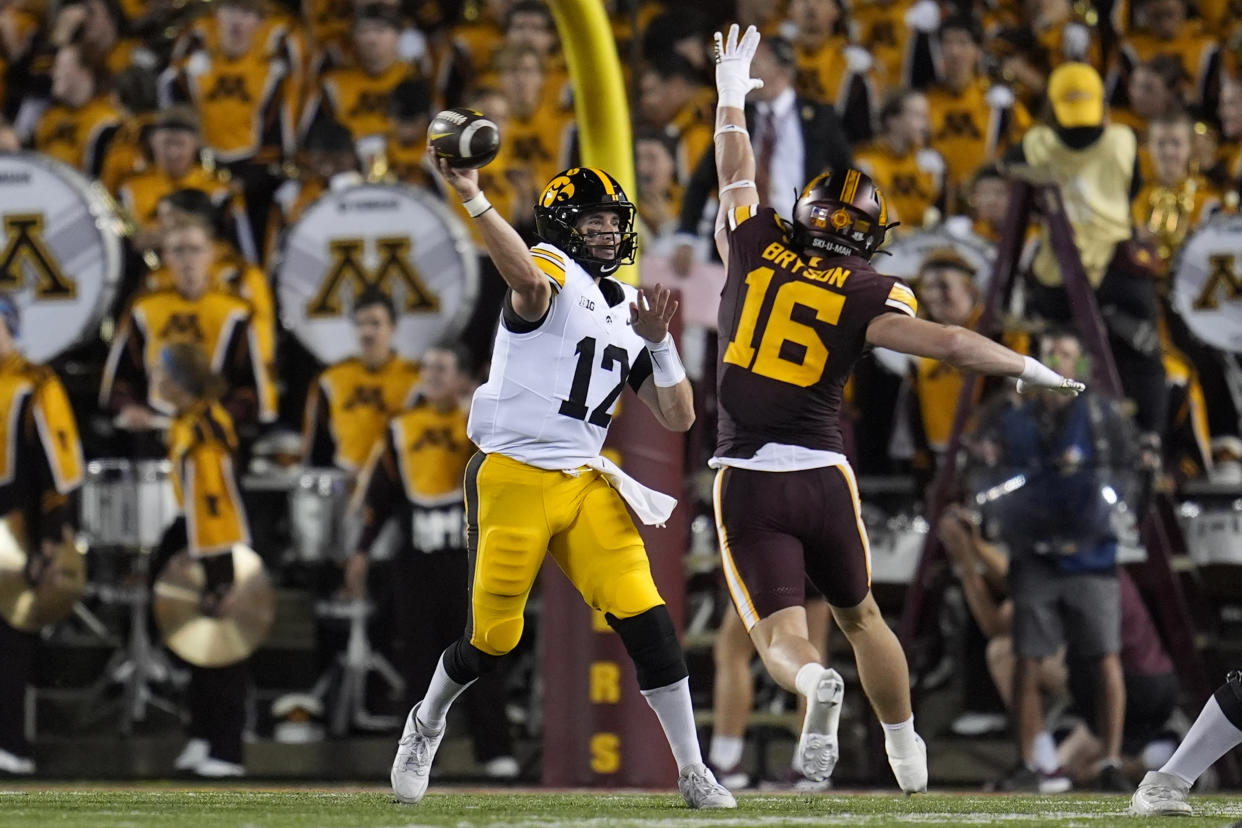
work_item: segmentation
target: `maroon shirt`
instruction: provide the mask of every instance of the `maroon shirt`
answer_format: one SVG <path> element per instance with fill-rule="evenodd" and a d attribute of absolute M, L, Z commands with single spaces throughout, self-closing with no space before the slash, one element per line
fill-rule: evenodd
<path fill-rule="evenodd" d="M 1165 649 L 1141 595 L 1133 581 L 1123 568 L 1118 568 L 1121 593 L 1121 611 L 1122 647 L 1120 657 L 1125 673 L 1129 675 L 1161 675 L 1173 672 L 1173 664 Z"/>
<path fill-rule="evenodd" d="M 843 390 L 857 360 L 864 351 L 867 325 L 877 316 L 885 312 L 917 313 L 915 296 L 901 280 L 877 273 L 862 257 L 802 257 L 790 246 L 785 227 L 771 208 L 740 207 L 728 217 L 730 255 L 718 313 L 719 348 L 717 457 L 750 458 L 767 442 L 825 451 L 844 452 L 839 422 Z"/>

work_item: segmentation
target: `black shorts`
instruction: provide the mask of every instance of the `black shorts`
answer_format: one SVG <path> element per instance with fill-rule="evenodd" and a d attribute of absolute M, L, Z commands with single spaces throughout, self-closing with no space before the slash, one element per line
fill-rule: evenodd
<path fill-rule="evenodd" d="M 733 602 L 747 630 L 776 611 L 805 603 L 805 582 L 812 583 L 832 606 L 844 608 L 857 606 L 870 590 L 870 554 L 852 470 L 846 464 L 800 471 L 772 472 L 725 467 L 716 474 L 714 501 L 725 577 Z"/>

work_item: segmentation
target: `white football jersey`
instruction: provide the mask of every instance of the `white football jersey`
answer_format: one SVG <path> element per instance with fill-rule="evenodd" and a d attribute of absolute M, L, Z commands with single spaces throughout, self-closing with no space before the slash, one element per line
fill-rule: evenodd
<path fill-rule="evenodd" d="M 580 467 L 599 456 L 611 419 L 628 379 L 635 385 L 651 373 L 643 339 L 631 329 L 629 304 L 638 296 L 636 288 L 614 281 L 622 290 L 623 300 L 612 306 L 592 276 L 558 248 L 542 242 L 530 250 L 535 263 L 553 282 L 553 294 L 547 316 L 531 331 L 519 334 L 501 322 L 496 335 L 488 381 L 474 394 L 468 425 L 469 438 L 484 452 L 501 454 L 536 467 L 555 470 Z M 641 362 L 642 374 L 629 375 Z"/>

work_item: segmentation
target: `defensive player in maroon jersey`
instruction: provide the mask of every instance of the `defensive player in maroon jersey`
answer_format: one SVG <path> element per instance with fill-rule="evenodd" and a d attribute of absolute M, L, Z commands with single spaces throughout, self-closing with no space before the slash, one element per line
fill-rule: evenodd
<path fill-rule="evenodd" d="M 714 143 L 721 201 L 714 238 L 728 272 L 719 310 L 718 436 L 714 498 L 726 579 L 734 604 L 772 678 L 787 690 L 807 696 L 808 708 L 797 749 L 804 775 L 818 781 L 830 776 L 838 757 L 836 730 L 844 684 L 810 644 L 803 602 L 805 576 L 822 591 L 855 652 L 860 681 L 885 729 L 887 755 L 900 787 L 909 794 L 927 789 L 926 747 L 914 729 L 906 658 L 871 595 L 869 550 L 854 475 L 844 455 L 839 425 L 842 391 L 857 359 L 868 345 L 946 361 L 961 370 L 1019 378 L 1018 388 L 1051 388 L 1075 396 L 1083 385 L 969 330 L 918 319 L 914 293 L 898 279 L 877 273 L 869 263 L 889 229 L 885 199 L 867 175 L 855 169 L 832 170 L 811 180 L 795 204 L 792 226 L 784 224 L 770 207 L 760 205 L 754 182 L 755 162 L 744 114 L 745 94 L 763 83 L 750 77 L 750 63 L 760 38 L 752 25 L 741 39 L 734 24 L 726 39 L 716 34 L 716 77 L 719 99 Z"/>

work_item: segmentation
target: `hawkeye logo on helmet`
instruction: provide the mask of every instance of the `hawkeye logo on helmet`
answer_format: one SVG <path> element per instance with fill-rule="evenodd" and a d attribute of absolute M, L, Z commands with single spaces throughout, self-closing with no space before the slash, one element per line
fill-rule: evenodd
<path fill-rule="evenodd" d="M 540 202 L 542 206 L 547 207 L 552 206 L 555 202 L 566 201 L 573 197 L 575 186 L 568 176 L 559 176 L 550 182 L 544 192 Z"/>

